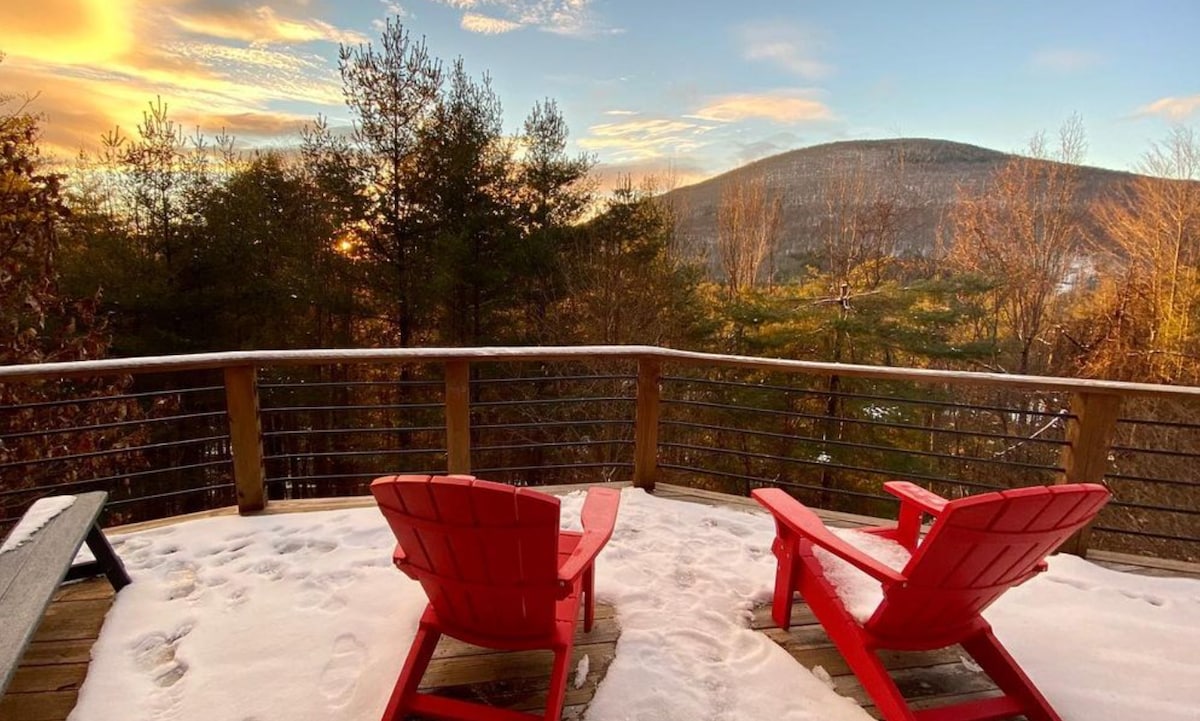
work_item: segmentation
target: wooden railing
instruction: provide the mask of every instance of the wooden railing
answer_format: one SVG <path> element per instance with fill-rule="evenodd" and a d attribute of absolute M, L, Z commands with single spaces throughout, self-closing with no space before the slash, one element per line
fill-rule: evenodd
<path fill-rule="evenodd" d="M 423 464 L 420 470 L 468 473 L 474 468 L 472 412 L 480 407 L 472 396 L 486 380 L 473 379 L 482 364 L 618 364 L 629 366 L 633 407 L 630 481 L 650 491 L 665 472 L 675 481 L 706 474 L 731 480 L 725 489 L 746 492 L 757 485 L 780 485 L 822 500 L 840 492 L 875 499 L 872 482 L 859 480 L 855 489 L 838 488 L 831 475 L 887 474 L 887 468 L 863 468 L 861 463 L 832 459 L 832 452 L 805 459 L 768 453 L 742 439 L 745 449 L 724 448 L 719 440 L 737 432 L 750 412 L 744 408 L 727 423 L 664 421 L 664 408 L 685 400 L 662 397 L 666 371 L 685 374 L 671 377 L 673 387 L 723 374 L 741 374 L 737 383 L 722 381 L 725 386 L 786 395 L 794 406 L 797 392 L 826 399 L 829 408 L 856 395 L 829 389 L 850 379 L 922 389 L 950 389 L 936 405 L 971 410 L 982 406 L 955 402 L 956 394 L 991 389 L 1022 396 L 1070 400 L 1063 410 L 1059 457 L 1053 462 L 1009 464 L 1018 471 L 1024 466 L 1035 479 L 1051 475 L 1054 482 L 1102 481 L 1111 472 L 1114 452 L 1200 456 L 1187 448 L 1128 448 L 1113 446 L 1124 408 L 1134 401 L 1169 402 L 1200 409 L 1200 388 L 906 368 L 893 368 L 708 354 L 644 346 L 599 346 L 591 347 L 440 349 L 383 349 L 238 352 L 0 367 L 0 383 L 59 383 L 72 378 L 218 372 L 223 380 L 232 481 L 240 511 L 251 512 L 264 508 L 271 494 L 267 481 L 260 375 L 306 366 L 341 367 L 367 365 L 406 368 L 442 368 L 444 428 L 444 465 Z M 788 407 L 772 412 L 794 424 L 809 423 L 821 433 L 756 431 L 781 448 L 803 442 L 847 453 L 910 453 L 941 463 L 1004 463 L 990 458 L 943 450 L 931 440 L 922 448 L 831 438 L 829 429 L 848 422 L 874 425 L 890 432 L 915 432 L 911 423 L 867 420 L 848 421 L 843 415 L 815 413 Z M 1168 504 L 1127 498 L 1127 508 L 1178 515 L 1182 532 L 1146 533 L 1158 539 L 1200 546 L 1194 530 L 1187 532 L 1188 521 L 1196 521 L 1199 480 L 1173 477 L 1146 481 L 1172 485 L 1181 499 Z M 34 496 L 51 486 L 23 486 L 13 474 L 0 475 L 0 493 Z M 784 463 L 780 468 L 809 468 L 817 481 L 800 481 L 800 471 L 754 471 L 768 461 Z M 1035 413 L 1031 403 L 987 411 L 996 417 Z M 764 377 L 819 383 L 812 387 L 776 387 L 763 382 Z M 0 469 L 18 469 L 41 460 L 19 458 L 0 464 Z M 687 456 L 687 462 L 662 463 L 664 449 Z M 1000 487 L 1010 483 L 964 482 L 965 489 Z M 37 429 L 20 429 L 0 438 L 26 436 Z M 733 404 L 719 401 L 694 404 L 719 409 Z M 728 464 L 736 456 L 739 470 L 719 466 L 714 457 Z M 1180 421 L 1172 426 L 1200 434 L 1200 430 Z M 1087 535 L 1077 538 L 1077 551 L 1087 548 Z M 86 487 L 88 478 L 61 485 Z M 1051 420 L 1046 426 L 1055 425 L 1055 412 L 1040 411 Z M 928 435 L 944 431 L 931 422 Z M 925 403 L 918 397 L 895 402 Z M 668 442 L 662 438 L 667 428 L 674 434 Z M 951 473 L 943 482 L 953 485 L 957 480 Z M 1154 423 L 1155 419 L 1140 418 L 1132 423 Z"/>

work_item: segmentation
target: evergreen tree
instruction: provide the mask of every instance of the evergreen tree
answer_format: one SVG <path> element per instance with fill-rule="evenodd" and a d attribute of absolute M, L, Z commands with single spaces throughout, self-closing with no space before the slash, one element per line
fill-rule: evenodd
<path fill-rule="evenodd" d="M 627 179 L 605 204 L 604 211 L 576 236 L 568 262 L 568 290 L 556 310 L 569 337 L 559 341 L 581 343 L 691 345 L 704 333 L 704 306 L 697 292 L 700 271 L 696 267 L 679 262 L 668 252 L 673 228 L 668 210 L 648 193 L 636 188 Z"/>
<path fill-rule="evenodd" d="M 503 136 L 501 106 L 486 76 L 479 83 L 469 78 L 460 58 L 449 73 L 449 82 L 430 117 L 418 131 L 406 197 L 410 209 L 406 223 L 429 260 L 430 272 L 420 292 L 430 296 L 439 322 L 439 341 L 453 345 L 478 345 L 494 338 L 500 333 L 497 312 L 507 306 L 514 269 L 510 259 L 519 237 L 514 208 L 512 144 Z"/>
<path fill-rule="evenodd" d="M 566 153 L 568 127 L 556 103 L 550 98 L 535 104 L 525 121 L 521 141 L 525 153 L 519 163 L 519 189 L 518 210 L 523 237 L 510 261 L 517 270 L 513 281 L 520 317 L 511 317 L 510 330 L 522 329 L 522 334 L 510 339 L 543 342 L 556 333 L 547 311 L 563 296 L 566 286 L 564 269 L 572 239 L 578 232 L 577 225 L 594 201 L 595 186 L 589 177 L 595 158 L 582 154 L 572 157 Z"/>
<path fill-rule="evenodd" d="M 355 116 L 355 138 L 366 157 L 367 187 L 371 189 L 363 254 L 387 273 L 389 300 L 386 316 L 391 320 L 399 346 L 412 346 L 423 324 L 429 295 L 421 288 L 431 269 L 428 248 L 422 248 L 412 226 L 409 182 L 421 128 L 435 110 L 442 83 L 441 64 L 430 56 L 423 41 L 414 41 L 400 23 L 390 18 L 382 34 L 379 50 L 373 46 L 341 47 L 339 65 L 346 102 Z"/>

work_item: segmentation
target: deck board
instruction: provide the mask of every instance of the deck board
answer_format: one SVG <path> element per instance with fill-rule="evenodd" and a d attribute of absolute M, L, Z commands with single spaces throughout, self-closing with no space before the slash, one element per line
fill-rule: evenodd
<path fill-rule="evenodd" d="M 2 721 L 66 721 L 87 670 L 90 651 L 114 598 L 110 585 L 102 578 L 64 586 L 59 590 L 0 705 Z M 545 702 L 551 660 L 549 652 L 500 652 L 442 638 L 421 689 L 521 710 L 539 710 Z M 966 666 L 957 647 L 928 653 L 887 653 L 883 661 L 894 672 L 899 686 L 918 708 L 997 693 L 987 676 Z M 755 608 L 749 625 L 765 634 L 807 668 L 823 667 L 838 692 L 860 702 L 870 714 L 877 716 L 863 690 L 805 604 L 799 601 L 793 609 L 792 628 L 785 632 L 772 622 L 768 605 Z M 569 683 L 563 720 L 580 720 L 615 655 L 620 629 L 613 607 L 601 603 L 596 606 L 596 624 L 590 635 L 579 631 L 572 669 L 585 653 L 590 659 L 586 682 L 577 690 Z M 1200 578 L 1200 566 L 1113 554 L 1095 560 L 1127 571 Z M 662 485 L 656 495 L 688 501 L 745 508 L 758 507 L 751 500 L 703 491 Z M 326 504 L 310 501 L 298 505 L 296 510 L 327 510 L 369 505 L 369 499 L 334 499 Z M 850 514 L 820 513 L 831 526 L 860 526 L 877 520 Z M 283 512 L 287 504 L 278 504 L 273 512 Z"/>

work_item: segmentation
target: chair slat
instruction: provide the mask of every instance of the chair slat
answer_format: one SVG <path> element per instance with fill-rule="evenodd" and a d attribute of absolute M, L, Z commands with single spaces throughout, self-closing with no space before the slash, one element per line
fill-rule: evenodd
<path fill-rule="evenodd" d="M 1031 576 L 1042 559 L 1092 517 L 1108 496 L 1100 486 L 1074 484 L 1054 487 L 1031 487 L 979 495 L 949 502 L 904 571 L 909 582 L 891 592 L 867 624 L 872 632 L 884 637 L 900 639 L 922 635 L 934 637 L 967 627 L 1008 588 Z"/>
<path fill-rule="evenodd" d="M 429 483 L 428 488 L 437 509 L 438 521 L 444 525 L 437 531 L 438 552 L 436 557 L 450 559 L 455 573 L 446 575 L 464 582 L 483 584 L 493 580 L 483 556 L 484 541 L 477 532 L 466 530 L 479 523 L 472 505 L 474 495 L 488 491 L 474 489 L 475 482 L 467 477 L 445 477 Z M 487 627 L 498 622 L 496 610 L 481 593 L 468 591 L 465 587 L 448 584 L 438 584 L 442 592 L 453 598 L 459 614 L 473 627 Z"/>

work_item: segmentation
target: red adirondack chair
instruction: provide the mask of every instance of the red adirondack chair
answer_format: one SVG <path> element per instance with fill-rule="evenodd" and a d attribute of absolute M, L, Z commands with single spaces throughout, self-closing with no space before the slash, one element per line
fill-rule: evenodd
<path fill-rule="evenodd" d="M 537 716 L 429 694 L 416 692 L 442 633 L 476 645 L 505 650 L 550 649 L 555 656 L 544 720 L 557 721 L 561 716 L 579 606 L 582 598 L 585 630 L 591 631 L 594 613 L 593 584 L 594 559 L 613 533 L 620 492 L 609 488 L 590 488 L 582 510 L 583 533 L 559 530 L 559 499 L 543 493 L 463 476 L 391 476 L 374 480 L 371 490 L 397 541 L 393 560 L 398 569 L 420 582 L 430 600 L 383 716 L 384 721 L 400 720 L 410 713 L 440 719 L 473 719 L 481 721 L 526 721 Z"/>
<path fill-rule="evenodd" d="M 1109 498 L 1108 490 L 1098 484 L 1073 484 L 1005 490 L 950 501 L 908 482 L 889 482 L 883 488 L 902 500 L 897 526 L 862 529 L 898 541 L 913 554 L 903 570 L 893 570 L 832 533 L 813 512 L 779 489 L 756 489 L 751 495 L 774 515 L 778 532 L 773 548 L 778 561 L 772 616 L 781 628 L 789 627 L 794 591 L 799 591 L 887 721 L 994 721 L 1023 713 L 1031 721 L 1062 721 L 995 636 L 981 613 L 1008 589 L 1046 569 L 1045 557 L 1092 519 Z M 917 711 L 910 709 L 876 652 L 881 649 L 920 651 L 946 647 L 958 643 L 995 682 L 1004 695 Z M 850 615 L 814 554 L 814 546 L 830 551 L 882 583 L 883 600 L 864 624 Z M 930 532 L 919 542 L 920 523 L 926 514 L 934 518 Z"/>

